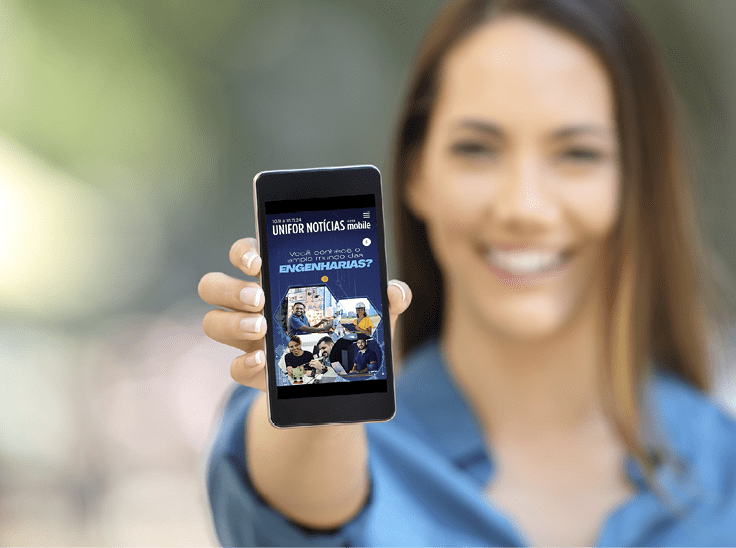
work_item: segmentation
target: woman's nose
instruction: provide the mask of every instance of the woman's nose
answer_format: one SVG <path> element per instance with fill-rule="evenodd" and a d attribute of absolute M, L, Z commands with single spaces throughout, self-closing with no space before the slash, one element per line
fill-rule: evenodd
<path fill-rule="evenodd" d="M 539 159 L 533 156 L 520 158 L 511 164 L 494 201 L 492 212 L 496 222 L 505 228 L 525 232 L 542 229 L 555 222 L 558 214 L 545 173 L 544 163 Z"/>

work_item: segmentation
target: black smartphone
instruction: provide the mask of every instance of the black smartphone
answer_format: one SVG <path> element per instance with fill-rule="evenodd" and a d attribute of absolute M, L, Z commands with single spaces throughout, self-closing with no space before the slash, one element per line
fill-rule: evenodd
<path fill-rule="evenodd" d="M 269 418 L 274 427 L 284 427 L 389 420 L 395 415 L 395 403 L 391 337 L 388 301 L 383 207 L 380 171 L 375 166 L 366 165 L 262 172 L 254 177 L 254 197 L 258 238 L 262 260 L 261 281 L 266 297 L 263 314 L 268 322 L 266 345 Z"/>

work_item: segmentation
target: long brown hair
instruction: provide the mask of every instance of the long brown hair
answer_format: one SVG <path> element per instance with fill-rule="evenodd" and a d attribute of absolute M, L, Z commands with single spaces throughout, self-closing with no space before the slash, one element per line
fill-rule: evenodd
<path fill-rule="evenodd" d="M 701 241 L 697 237 L 693 200 L 688 190 L 685 142 L 680 131 L 679 108 L 656 48 L 642 26 L 619 0 L 464 0 L 450 4 L 434 21 L 421 44 L 399 127 L 394 178 L 397 217 L 397 241 L 401 277 L 413 289 L 413 303 L 401 319 L 400 346 L 405 353 L 441 333 L 445 302 L 442 273 L 431 251 L 425 226 L 411 211 L 406 200 L 407 185 L 416 171 L 439 86 L 441 66 L 448 53 L 477 27 L 500 15 L 511 14 L 529 17 L 568 32 L 597 54 L 607 70 L 612 84 L 621 150 L 622 185 L 621 212 L 613 232 L 607 260 L 607 375 L 603 393 L 608 412 L 628 449 L 650 478 L 658 458 L 644 444 L 641 390 L 654 360 L 702 391 L 710 387 L 705 317 L 709 303 Z"/>

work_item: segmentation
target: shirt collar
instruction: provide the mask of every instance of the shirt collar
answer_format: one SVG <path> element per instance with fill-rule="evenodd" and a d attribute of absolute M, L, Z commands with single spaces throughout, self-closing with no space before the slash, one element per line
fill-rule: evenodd
<path fill-rule="evenodd" d="M 406 358 L 402 374 L 397 381 L 397 395 L 401 402 L 397 412 L 396 420 L 411 422 L 414 430 L 424 432 L 426 442 L 451 459 L 459 468 L 467 470 L 485 485 L 493 472 L 492 459 L 485 444 L 479 422 L 448 371 L 442 346 L 436 339 L 417 348 Z M 688 384 L 655 368 L 655 373 L 647 384 L 645 402 L 666 443 L 664 448 L 651 437 L 646 444 L 653 449 L 664 449 L 666 457 L 655 470 L 655 482 L 668 496 L 670 504 L 675 510 L 683 511 L 699 499 L 704 501 L 704 492 L 719 491 L 716 481 L 708 481 L 697 473 L 717 466 L 712 462 L 718 452 L 712 447 L 719 435 L 711 433 L 717 408 Z M 627 475 L 641 493 L 651 493 L 643 474 L 630 455 L 622 465 Z"/>
<path fill-rule="evenodd" d="M 489 480 L 493 470 L 492 456 L 488 452 L 477 418 L 448 371 L 443 346 L 438 340 L 432 340 L 411 353 L 403 365 L 405 369 L 397 385 L 397 394 L 427 435 L 427 442 L 449 457 L 459 468 L 468 469 L 475 468 L 472 472 L 480 473 L 478 478 L 484 485 Z M 670 501 L 682 510 L 692 502 L 692 491 L 682 488 L 682 462 L 676 454 L 671 453 L 668 461 L 660 464 L 655 471 L 655 480 L 670 496 Z M 662 390 L 662 384 L 669 380 L 657 374 L 649 386 L 648 394 L 656 411 L 668 411 L 668 392 Z M 650 491 L 645 476 L 630 454 L 622 465 L 630 481 L 642 492 Z M 396 414 L 399 420 L 406 419 L 400 407 Z"/>

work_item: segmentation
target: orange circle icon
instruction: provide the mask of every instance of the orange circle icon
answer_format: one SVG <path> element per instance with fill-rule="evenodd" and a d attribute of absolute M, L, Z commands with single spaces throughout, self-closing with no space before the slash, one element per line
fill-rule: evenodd
<path fill-rule="evenodd" d="M 323 276 L 321 279 L 322 282 L 327 282 L 328 280 L 328 276 Z"/>

